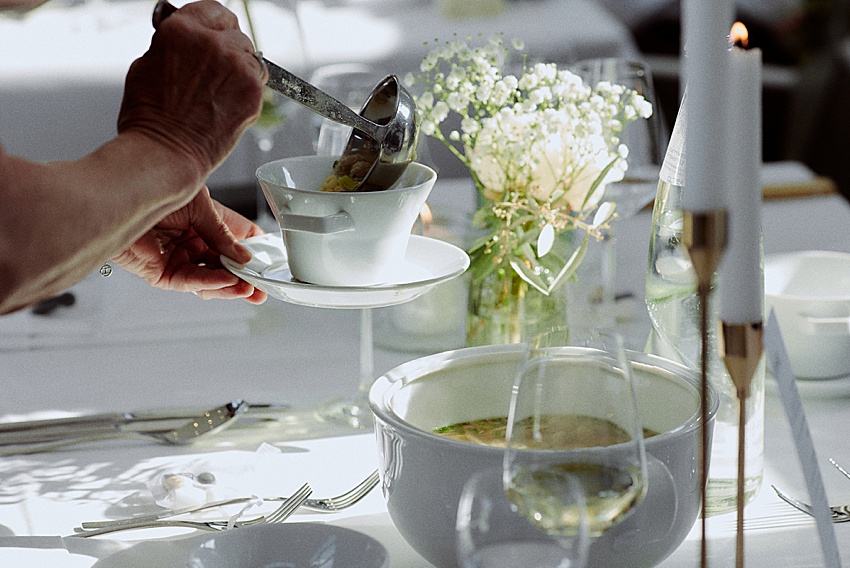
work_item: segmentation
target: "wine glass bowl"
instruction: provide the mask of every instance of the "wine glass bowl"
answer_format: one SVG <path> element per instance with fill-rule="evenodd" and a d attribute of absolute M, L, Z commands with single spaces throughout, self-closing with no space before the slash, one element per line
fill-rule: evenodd
<path fill-rule="evenodd" d="M 652 106 L 653 112 L 649 118 L 635 120 L 625 125 L 619 136 L 619 142 L 628 148 L 627 162 L 628 168 L 622 181 L 610 183 L 606 187 L 604 199 L 616 203 L 618 215 L 623 218 L 631 217 L 652 201 L 656 193 L 659 172 L 666 152 L 667 129 L 657 101 L 651 70 L 646 62 L 618 58 L 595 58 L 579 61 L 571 69 L 591 88 L 603 81 L 625 87 L 639 94 Z"/>
<path fill-rule="evenodd" d="M 465 485 L 461 494 L 456 523 L 458 562 L 462 568 L 504 568 L 520 566 L 531 568 L 581 568 L 585 565 L 588 545 L 585 501 L 582 486 L 575 478 L 567 478 L 562 491 L 562 500 L 571 504 L 576 515 L 574 526 L 578 527 L 574 534 L 553 536 L 543 532 L 525 518 L 515 512 L 504 488 L 502 468 L 492 468 L 474 474 Z"/>
<path fill-rule="evenodd" d="M 505 475 L 509 495 L 521 513 L 551 534 L 572 534 L 577 518 L 574 505 L 561 501 L 565 479 L 575 477 L 583 484 L 587 503 L 588 525 L 591 536 L 597 537 L 624 520 L 644 497 L 647 489 L 647 470 L 643 430 L 637 404 L 633 374 L 620 337 L 611 332 L 596 330 L 559 329 L 532 338 L 513 389 L 506 436 Z"/>
<path fill-rule="evenodd" d="M 379 460 L 388 512 L 402 537 L 424 558 L 439 568 L 457 567 L 457 556 L 454 543 L 456 514 L 464 485 L 477 471 L 504 467 L 505 447 L 475 444 L 446 437 L 433 431 L 450 424 L 492 417 L 507 419 L 513 386 L 524 351 L 522 345 L 492 345 L 439 353 L 410 361 L 380 376 L 370 388 L 369 404 L 374 415 Z M 700 384 L 697 372 L 663 358 L 634 351 L 627 352 L 636 381 L 637 402 L 646 427 L 661 433 L 646 439 L 647 467 L 647 494 L 627 518 L 594 540 L 589 549 L 587 567 L 606 568 L 613 566 L 655 566 L 682 544 L 697 519 L 700 506 L 700 492 L 698 476 L 700 433 Z M 711 390 L 709 432 L 713 422 L 718 400 Z"/>
<path fill-rule="evenodd" d="M 310 83 L 335 98 L 355 111 L 359 111 L 383 75 L 376 69 L 368 65 L 359 63 L 340 63 L 327 65 L 318 68 L 310 75 Z M 318 155 L 342 155 L 352 131 L 351 127 L 311 112 L 307 120 L 314 149 Z"/>
<path fill-rule="evenodd" d="M 647 63 L 621 58 L 593 58 L 577 62 L 570 69 L 592 88 L 601 82 L 624 86 L 642 96 L 652 106 L 653 112 L 649 118 L 635 120 L 625 125 L 619 136 L 619 143 L 628 149 L 626 160 L 628 166 L 623 179 L 606 185 L 602 200 L 615 203 L 617 217 L 605 234 L 599 250 L 600 281 L 592 296 L 594 300 L 600 300 L 601 316 L 609 319 L 620 316 L 613 307 L 619 292 L 617 288 L 617 263 L 616 240 L 618 223 L 637 214 L 654 199 L 657 193 L 660 169 L 665 157 L 668 134 L 655 92 L 651 71 Z"/>

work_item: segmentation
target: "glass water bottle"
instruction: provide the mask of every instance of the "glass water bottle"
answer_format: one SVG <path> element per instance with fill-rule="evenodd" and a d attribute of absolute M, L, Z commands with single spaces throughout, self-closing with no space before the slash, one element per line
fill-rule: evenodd
<path fill-rule="evenodd" d="M 682 244 L 682 196 L 684 192 L 686 108 L 687 94 L 682 101 L 660 175 L 652 219 L 646 287 L 646 302 L 652 327 L 647 351 L 677 361 L 699 372 L 701 352 L 700 308 L 695 277 L 687 251 Z M 735 388 L 718 353 L 719 319 L 713 293 L 709 310 L 709 355 L 708 370 L 710 381 L 721 399 L 714 426 L 706 497 L 708 515 L 735 510 L 737 495 L 738 404 Z M 764 391 L 764 360 L 762 360 L 751 383 L 752 392 L 746 403 L 745 494 L 748 503 L 753 499 L 761 487 L 763 475 Z"/>

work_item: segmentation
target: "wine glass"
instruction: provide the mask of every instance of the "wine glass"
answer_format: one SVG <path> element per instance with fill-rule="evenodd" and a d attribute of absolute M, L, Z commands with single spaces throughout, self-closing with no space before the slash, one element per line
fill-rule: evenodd
<path fill-rule="evenodd" d="M 617 211 L 620 217 L 629 217 L 637 213 L 655 197 L 660 169 L 666 150 L 667 131 L 655 92 L 651 71 L 647 63 L 633 60 L 618 58 L 597 58 L 579 61 L 570 69 L 592 88 L 603 81 L 624 86 L 642 96 L 652 106 L 653 112 L 649 118 L 635 120 L 624 126 L 619 135 L 620 142 L 628 147 L 628 169 L 622 181 L 608 184 L 604 199 L 617 203 Z"/>
<path fill-rule="evenodd" d="M 580 520 L 573 502 L 564 498 L 564 479 L 573 475 L 582 484 L 586 501 L 588 532 L 593 540 L 625 519 L 647 493 L 647 468 L 643 434 L 635 396 L 634 379 L 620 336 L 604 329 L 583 329 L 574 327 L 555 329 L 534 337 L 528 345 L 512 393 L 506 438 L 505 483 L 510 498 L 518 512 L 545 531 L 554 535 L 570 535 L 576 531 Z"/>
<path fill-rule="evenodd" d="M 261 153 L 261 164 L 269 161 L 272 150 L 275 144 L 275 136 L 282 128 L 286 120 L 288 100 L 268 87 L 264 87 L 261 112 L 257 122 L 248 129 Z M 257 185 L 257 224 L 266 230 L 271 231 L 277 229 L 277 224 L 259 185 Z"/>
<path fill-rule="evenodd" d="M 621 219 L 632 217 L 652 201 L 656 195 L 660 169 L 666 153 L 667 129 L 656 96 L 650 68 L 646 63 L 622 58 L 595 58 L 580 61 L 571 67 L 572 71 L 592 88 L 602 81 L 621 85 L 643 96 L 652 105 L 653 113 L 648 119 L 636 119 L 625 126 L 619 136 L 620 142 L 628 148 L 627 164 L 628 168 L 622 181 L 607 184 L 602 200 L 616 203 L 617 217 Z M 601 302 L 603 308 L 612 308 L 616 295 L 616 228 L 607 231 L 601 243 L 600 256 L 601 289 L 595 295 Z"/>
<path fill-rule="evenodd" d="M 384 76 L 371 66 L 358 63 L 339 63 L 326 65 L 318 68 L 311 74 L 309 82 L 316 87 L 349 107 L 358 113 L 369 96 Z M 341 155 L 349 138 L 351 128 L 312 113 L 309 119 L 313 146 L 317 154 L 326 154 Z"/>
<path fill-rule="evenodd" d="M 581 568 L 585 566 L 589 542 L 583 489 L 578 479 L 572 476 L 565 476 L 561 498 L 562 502 L 569 503 L 576 515 L 575 530 L 569 534 L 551 535 L 541 530 L 515 511 L 505 492 L 502 468 L 484 470 L 473 475 L 465 485 L 459 502 L 456 525 L 458 563 L 461 568 L 512 568 L 518 566 L 530 568 Z"/>
<path fill-rule="evenodd" d="M 368 393 L 374 378 L 374 364 L 373 315 L 372 308 L 361 308 L 360 313 L 359 371 L 358 389 L 352 396 L 339 400 L 328 401 L 319 408 L 318 413 L 320 418 L 357 429 L 369 429 L 372 425 L 372 415 L 368 405 Z M 357 111 L 358 112 L 381 77 L 377 77 L 377 72 L 368 66 L 357 64 L 335 64 L 318 68 L 311 76 L 310 83 Z M 350 135 L 351 128 L 325 118 L 315 115 L 310 118 L 313 145 L 317 155 L 326 155 L 341 156 Z"/>

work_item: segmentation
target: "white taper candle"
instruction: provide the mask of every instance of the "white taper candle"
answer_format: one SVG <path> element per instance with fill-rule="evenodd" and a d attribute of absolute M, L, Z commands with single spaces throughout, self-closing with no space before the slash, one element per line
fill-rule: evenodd
<path fill-rule="evenodd" d="M 687 56 L 683 58 L 688 95 L 688 123 L 686 133 L 687 164 L 683 197 L 683 208 L 688 211 L 703 212 L 725 208 L 726 169 L 725 164 L 725 117 L 728 110 L 728 35 L 732 20 L 734 3 L 730 0 L 685 0 L 683 4 L 685 48 Z"/>
<path fill-rule="evenodd" d="M 762 205 L 762 191 L 760 177 L 762 158 L 762 119 L 761 96 L 762 58 L 760 49 L 747 50 L 736 47 L 728 53 L 730 77 L 730 95 L 727 128 L 727 169 L 729 173 L 727 189 L 729 228 L 726 251 L 720 265 L 718 291 L 720 298 L 719 311 L 720 319 L 727 323 L 746 323 L 762 321 L 763 288 L 761 263 Z"/>

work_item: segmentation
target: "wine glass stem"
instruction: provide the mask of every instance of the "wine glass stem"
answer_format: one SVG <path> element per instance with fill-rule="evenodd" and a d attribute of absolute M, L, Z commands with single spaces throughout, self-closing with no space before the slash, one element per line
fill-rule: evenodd
<path fill-rule="evenodd" d="M 616 239 L 614 234 L 608 230 L 601 241 L 600 259 L 600 291 L 599 306 L 597 317 L 603 327 L 614 328 L 616 321 Z"/>
<path fill-rule="evenodd" d="M 373 331 L 372 312 L 371 308 L 365 308 L 361 310 L 360 325 L 360 379 L 359 388 L 360 392 L 368 392 L 374 379 L 373 340 Z"/>
<path fill-rule="evenodd" d="M 602 256 L 602 263 L 601 272 L 603 288 L 603 303 L 608 309 L 612 309 L 616 294 L 616 238 L 613 233 L 609 232 L 604 237 L 602 244 L 603 249 Z"/>

